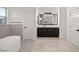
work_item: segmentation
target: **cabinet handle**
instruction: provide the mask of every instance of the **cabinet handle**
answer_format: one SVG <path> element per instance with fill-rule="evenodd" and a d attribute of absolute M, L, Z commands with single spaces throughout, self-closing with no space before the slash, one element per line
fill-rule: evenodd
<path fill-rule="evenodd" d="M 47 30 L 50 31 L 52 30 Z"/>
<path fill-rule="evenodd" d="M 79 29 L 75 30 L 78 31 L 79 31 Z"/>

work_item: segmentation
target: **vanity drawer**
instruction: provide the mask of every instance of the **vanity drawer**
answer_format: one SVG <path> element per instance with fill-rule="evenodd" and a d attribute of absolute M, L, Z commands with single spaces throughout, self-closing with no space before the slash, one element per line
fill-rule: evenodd
<path fill-rule="evenodd" d="M 37 28 L 37 36 L 40 37 L 59 37 L 59 28 Z"/>

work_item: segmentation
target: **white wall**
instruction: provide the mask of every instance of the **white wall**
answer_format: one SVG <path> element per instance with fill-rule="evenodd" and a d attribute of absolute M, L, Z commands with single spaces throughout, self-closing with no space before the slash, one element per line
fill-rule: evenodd
<path fill-rule="evenodd" d="M 62 38 L 66 39 L 67 35 L 67 12 L 66 7 L 60 7 L 60 26 L 59 24 L 60 32 L 60 38 Z"/>
<path fill-rule="evenodd" d="M 8 18 L 7 18 L 7 24 L 22 24 L 23 25 L 23 37 L 24 39 L 36 39 L 36 20 L 35 20 L 35 8 L 34 7 L 8 7 L 7 9 L 8 9 Z M 26 26 L 27 28 L 26 29 L 24 28 Z M 14 22 L 16 22 L 14 23 Z M 16 23 L 17 22 L 17 23 Z M 19 22 L 19 23 L 18 22 Z"/>
<path fill-rule="evenodd" d="M 24 28 L 23 29 L 24 30 L 24 33 L 23 36 L 24 36 L 24 39 L 35 39 L 37 37 L 36 34 L 37 34 L 37 29 L 36 29 L 36 25 L 37 27 L 59 27 L 60 28 L 60 38 L 64 38 L 65 39 L 66 38 L 66 25 L 68 24 L 66 22 L 68 21 L 66 20 L 66 8 L 64 7 L 59 8 L 58 7 L 56 8 L 56 7 L 49 7 L 48 9 L 47 7 L 40 7 L 40 8 L 36 8 L 36 11 L 35 8 L 29 8 L 29 7 L 27 7 L 25 8 L 25 7 L 23 7 L 21 8 L 19 7 L 19 8 L 16 7 L 16 8 L 8 8 L 8 21 L 7 22 L 8 24 L 14 24 L 10 22 L 15 22 L 16 21 L 16 22 L 22 22 L 20 24 L 23 24 L 23 26 L 27 26 L 27 30 L 24 30 Z M 58 15 L 58 25 L 46 25 L 46 26 L 43 26 L 43 25 L 38 25 L 36 22 L 37 22 L 37 15 L 38 13 L 42 13 L 46 11 L 50 11 L 54 13 L 58 13 L 59 15 Z M 28 30 L 30 30 L 28 31 Z M 14 23 L 15 24 L 15 23 Z M 25 32 L 26 32 L 26 33 Z"/>
<path fill-rule="evenodd" d="M 23 14 L 24 14 L 23 10 L 20 10 L 22 9 L 17 7 L 11 8 L 13 7 L 9 7 L 7 8 L 8 12 L 7 23 L 8 24 L 16 24 L 14 23 L 11 22 L 21 22 L 20 24 L 23 23 L 24 18 Z M 15 23 L 17 24 L 19 23 Z"/>
<path fill-rule="evenodd" d="M 69 20 L 70 16 L 69 18 L 70 14 L 71 9 L 67 7 L 67 39 L 70 40 L 70 26 L 71 28 L 70 19 Z"/>

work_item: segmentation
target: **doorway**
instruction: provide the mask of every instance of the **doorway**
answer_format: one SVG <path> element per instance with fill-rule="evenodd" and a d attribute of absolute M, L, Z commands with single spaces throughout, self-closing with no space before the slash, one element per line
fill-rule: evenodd
<path fill-rule="evenodd" d="M 75 7 L 75 9 L 73 6 L 72 8 L 68 8 L 68 12 L 69 16 L 68 14 L 69 27 L 69 32 L 68 37 L 69 35 L 69 39 L 75 46 L 79 47 L 79 7 Z"/>

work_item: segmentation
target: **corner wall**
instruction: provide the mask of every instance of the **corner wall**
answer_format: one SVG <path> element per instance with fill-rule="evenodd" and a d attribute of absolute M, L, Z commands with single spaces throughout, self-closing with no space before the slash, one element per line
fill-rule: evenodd
<path fill-rule="evenodd" d="M 67 35 L 66 36 L 67 30 L 66 31 L 67 27 L 67 12 L 66 7 L 60 7 L 60 26 L 59 24 L 60 30 L 60 38 L 65 39 L 66 39 Z"/>

